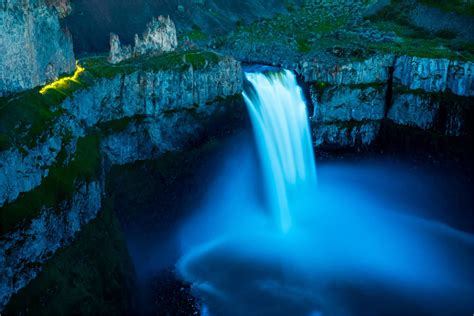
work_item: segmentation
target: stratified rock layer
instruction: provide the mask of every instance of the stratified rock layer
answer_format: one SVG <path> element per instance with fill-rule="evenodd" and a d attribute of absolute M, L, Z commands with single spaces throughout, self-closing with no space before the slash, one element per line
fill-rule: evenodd
<path fill-rule="evenodd" d="M 10 93 L 26 90 L 55 80 L 60 74 L 72 72 L 75 68 L 75 61 L 71 37 L 68 31 L 61 28 L 59 18 L 69 14 L 70 8 L 68 1 L 26 0 L 7 0 L 0 3 L 0 57 L 0 96 Z"/>
<path fill-rule="evenodd" d="M 450 136 L 462 136 L 469 132 L 469 104 L 472 103 L 474 92 L 473 76 L 474 72 L 474 63 L 469 61 L 453 61 L 442 58 L 423 58 L 407 56 L 376 55 L 363 61 L 354 61 L 340 60 L 335 63 L 314 61 L 300 63 L 296 70 L 311 84 L 310 93 L 314 108 L 313 125 L 314 140 L 316 145 L 349 146 L 369 145 L 377 138 L 382 120 L 388 120 L 400 125 L 433 131 Z"/>
<path fill-rule="evenodd" d="M 430 129 L 434 127 L 435 122 L 440 106 L 439 101 L 426 96 L 418 95 L 411 93 L 397 93 L 394 97 L 392 105 L 388 113 L 387 118 L 398 124 L 425 129 Z"/>
<path fill-rule="evenodd" d="M 165 71 L 139 71 L 126 75 L 119 75 L 110 79 L 100 79 L 93 86 L 86 90 L 79 90 L 73 96 L 66 99 L 61 105 L 67 113 L 57 120 L 51 135 L 48 136 L 46 141 L 29 150 L 25 156 L 19 148 L 14 147 L 0 153 L 0 206 L 17 198 L 20 193 L 29 191 L 39 185 L 43 177 L 48 174 L 48 168 L 55 159 L 62 144 L 60 135 L 66 130 L 71 131 L 76 138 L 84 135 L 86 129 L 100 123 L 140 115 L 158 118 L 166 114 L 188 109 L 193 110 L 206 109 L 205 104 L 217 98 L 231 96 L 241 92 L 242 82 L 242 71 L 238 62 L 230 58 L 223 58 L 218 64 L 209 66 L 199 70 L 194 70 L 192 66 L 182 71 L 169 70 Z"/>
<path fill-rule="evenodd" d="M 456 95 L 465 96 L 474 96 L 474 63 L 470 62 L 452 61 L 448 59 L 421 58 L 419 57 L 401 56 L 395 60 L 394 82 L 399 83 L 413 90 L 420 89 L 429 92 L 444 92 L 448 90 Z"/>
<path fill-rule="evenodd" d="M 43 262 L 51 257 L 56 250 L 69 244 L 78 230 L 86 223 L 95 217 L 101 206 L 104 173 L 107 166 L 158 157 L 165 152 L 182 149 L 198 137 L 216 114 L 227 110 L 221 100 L 242 93 L 243 78 L 240 63 L 230 58 L 220 56 L 218 61 L 195 70 L 190 64 L 170 70 L 140 70 L 126 74 L 118 74 L 111 78 L 98 79 L 93 86 L 77 91 L 60 104 L 65 113 L 56 120 L 45 143 L 41 142 L 24 157 L 18 148 L 12 148 L 0 153 L 2 163 L 0 167 L 0 195 L 2 204 L 15 203 L 25 197 L 18 193 L 29 191 L 43 184 L 53 164 L 58 162 L 58 147 L 62 149 L 70 159 L 66 159 L 65 164 L 75 159 L 76 143 L 90 131 L 99 128 L 103 131 L 99 148 L 102 165 L 98 178 L 77 180 L 75 194 L 53 209 L 45 206 L 33 220 L 24 220 L 9 231 L 0 231 L 0 311 L 4 307 L 10 297 L 37 275 Z M 125 123 L 125 129 L 116 129 L 117 122 Z M 64 139 L 66 129 L 68 137 Z"/>

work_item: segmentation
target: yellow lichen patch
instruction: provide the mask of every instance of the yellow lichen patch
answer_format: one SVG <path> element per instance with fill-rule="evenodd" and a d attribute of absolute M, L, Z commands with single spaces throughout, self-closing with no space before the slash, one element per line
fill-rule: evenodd
<path fill-rule="evenodd" d="M 78 79 L 80 74 L 84 72 L 85 69 L 82 67 L 76 62 L 76 68 L 74 74 L 71 76 L 62 78 L 55 81 L 45 86 L 39 91 L 41 94 L 45 94 L 48 90 L 53 89 L 57 89 L 66 84 L 69 82 L 74 82 L 78 83 Z"/>

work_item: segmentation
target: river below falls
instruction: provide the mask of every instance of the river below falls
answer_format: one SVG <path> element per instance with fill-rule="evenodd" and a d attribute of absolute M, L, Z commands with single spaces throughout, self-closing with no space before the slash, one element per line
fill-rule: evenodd
<path fill-rule="evenodd" d="M 431 314 L 435 308 L 442 314 L 447 313 L 443 306 L 424 307 L 435 297 L 437 302 L 442 301 L 432 293 L 423 298 L 418 288 L 392 286 L 390 279 L 378 279 L 366 271 L 361 271 L 350 265 L 357 258 L 384 264 L 371 247 L 359 245 L 364 231 L 383 231 L 385 227 L 363 221 L 348 210 L 370 210 L 376 219 L 378 215 L 385 218 L 387 212 L 440 223 L 459 233 L 474 233 L 473 203 L 471 193 L 472 177 L 453 162 L 434 164 L 429 160 L 372 152 L 351 154 L 321 155 L 317 160 L 319 186 L 327 188 L 324 201 L 315 204 L 315 213 L 321 205 L 333 205 L 331 210 L 335 218 L 325 218 L 326 223 L 336 221 L 338 225 L 325 225 L 326 232 L 318 234 L 323 238 L 325 251 L 330 251 L 337 243 L 355 251 L 346 260 L 347 266 L 338 266 L 339 270 L 354 271 L 357 277 L 351 274 L 342 279 L 338 279 L 330 286 L 337 288 L 338 298 L 329 299 L 343 310 L 333 312 L 344 315 L 376 315 L 382 307 L 397 313 Z M 226 140 L 194 166 L 195 172 L 182 178 L 174 185 L 165 184 L 173 192 L 173 200 L 167 204 L 161 200 L 144 199 L 139 207 L 148 211 L 139 215 L 135 226 L 133 219 L 124 225 L 125 236 L 143 291 L 148 292 L 151 280 L 163 282 L 162 274 L 167 275 L 190 249 L 213 238 L 231 227 L 240 235 L 253 236 L 255 223 L 265 224 L 264 199 L 258 154 L 249 131 Z M 281 262 L 282 258 L 274 252 L 301 247 L 304 253 L 314 253 L 319 243 L 304 244 L 305 238 L 296 237 L 284 246 L 281 241 L 276 249 L 267 248 L 265 238 L 271 244 L 277 244 L 273 238 L 261 236 L 260 245 L 254 238 L 241 242 L 255 246 L 258 254 L 266 253 L 268 261 L 262 263 L 251 251 L 242 256 L 241 248 L 214 244 L 215 252 L 203 262 L 198 262 L 198 266 L 206 266 L 217 273 L 213 277 L 222 278 L 226 291 L 235 294 L 226 305 L 218 300 L 214 302 L 221 312 L 216 315 L 232 315 L 225 308 L 231 308 L 236 315 L 251 314 L 280 315 L 273 310 L 269 311 L 261 310 L 262 306 L 277 306 L 282 315 L 306 315 L 317 311 L 313 299 L 302 293 L 292 275 L 299 279 L 308 277 L 295 272 L 307 270 L 314 258 L 296 257 L 302 266 L 291 265 L 290 271 Z M 205 303 L 214 301 L 214 295 L 197 288 L 177 297 L 183 287 L 182 281 L 171 281 L 174 291 L 169 291 L 169 284 L 161 285 L 160 295 L 165 297 L 163 305 L 157 306 L 149 302 L 156 295 L 152 293 L 141 294 L 148 305 L 155 309 L 169 309 L 168 302 L 181 302 L 172 311 L 180 310 L 191 298 L 201 311 L 210 310 Z M 423 258 L 425 249 L 417 247 L 409 238 L 401 245 L 410 247 Z M 279 271 L 285 271 L 285 283 L 279 284 L 281 275 L 272 270 L 272 266 Z M 473 261 L 470 257 L 461 261 L 467 270 Z M 233 272 L 226 276 L 218 273 L 220 267 Z M 459 247 L 462 243 L 443 241 L 448 243 L 448 248 Z M 371 312 L 362 308 L 375 304 L 380 306 Z M 243 297 L 237 290 L 243 288 L 250 297 Z M 263 277 L 267 278 L 263 284 L 251 283 Z M 163 180 L 157 179 L 153 184 L 157 189 Z M 242 263 L 233 266 L 224 260 L 229 260 Z M 415 272 L 429 269 L 421 264 Z M 127 200 L 120 206 L 128 212 Z M 245 310 L 235 310 L 234 305 L 244 306 Z M 354 224 L 362 230 L 350 232 Z M 263 216 L 246 216 L 261 211 Z M 314 232 L 322 230 L 314 223 Z M 440 280 L 433 279 L 434 284 L 438 287 Z M 176 209 L 170 209 L 169 204 L 176 204 Z M 317 292 L 313 289 L 306 288 L 305 292 Z M 246 194 L 238 193 L 243 186 Z M 212 257 L 220 252 L 224 257 Z M 376 247 L 383 248 L 389 245 L 381 244 Z M 246 210 L 245 205 L 254 205 Z M 256 221 L 252 225 L 245 221 Z M 249 177 L 253 184 L 248 186 Z M 333 236 L 326 230 L 333 230 Z M 328 262 L 328 266 L 337 266 Z"/>
<path fill-rule="evenodd" d="M 474 309 L 474 236 L 471 187 L 471 175 L 453 162 L 441 167 L 400 157 L 373 153 L 354 155 L 344 160 L 344 154 L 318 161 L 318 152 L 314 153 L 305 98 L 294 74 L 286 70 L 268 68 L 247 71 L 244 97 L 255 134 L 243 133 L 229 140 L 220 152 L 220 156 L 202 164 L 200 173 L 188 170 L 193 185 L 188 185 L 186 176 L 177 178 L 166 169 L 158 174 L 167 184 L 155 183 L 156 194 L 161 197 L 149 203 L 163 204 L 166 211 L 141 212 L 142 217 L 134 229 L 126 229 L 128 244 L 140 281 L 146 285 L 151 275 L 171 268 L 186 295 L 177 295 L 192 305 L 188 311 L 214 316 L 285 315 L 431 315 L 470 314 Z M 167 291 L 176 304 L 176 291 Z"/>

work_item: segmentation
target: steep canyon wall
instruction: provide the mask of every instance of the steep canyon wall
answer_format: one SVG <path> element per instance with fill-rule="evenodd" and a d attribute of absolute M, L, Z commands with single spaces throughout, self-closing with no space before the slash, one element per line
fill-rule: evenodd
<path fill-rule="evenodd" d="M 3 0 L 0 4 L 0 57 L 0 96 L 33 88 L 55 80 L 62 74 L 72 72 L 75 68 L 75 60 L 71 35 L 67 29 L 62 27 L 60 20 L 70 13 L 70 5 L 68 1 L 50 0 Z"/>

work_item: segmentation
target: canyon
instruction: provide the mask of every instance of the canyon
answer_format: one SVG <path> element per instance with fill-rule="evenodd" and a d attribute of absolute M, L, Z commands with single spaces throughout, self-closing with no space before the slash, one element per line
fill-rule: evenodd
<path fill-rule="evenodd" d="M 68 1 L 6 0 L 0 4 L 0 24 L 5 31 L 0 34 L 0 228 L 0 312 L 5 308 L 13 295 L 30 284 L 60 249 L 67 248 L 86 225 L 96 218 L 104 206 L 106 177 L 111 167 L 157 159 L 170 152 L 181 152 L 201 142 L 211 130 L 237 112 L 246 113 L 241 95 L 244 85 L 243 70 L 247 65 L 260 64 L 284 68 L 294 71 L 303 87 L 310 112 L 312 139 L 316 152 L 333 149 L 366 149 L 384 137 L 384 128 L 420 133 L 449 142 L 470 141 L 472 136 L 472 105 L 474 101 L 474 59 L 462 52 L 457 54 L 453 49 L 432 56 L 411 51 L 385 51 L 384 41 L 398 41 L 400 36 L 381 30 L 370 36 L 381 37 L 377 47 L 340 46 L 341 42 L 371 42 L 365 30 L 353 32 L 322 28 L 310 37 L 316 39 L 307 43 L 280 35 L 275 30 L 289 22 L 279 15 L 260 21 L 260 14 L 244 17 L 250 24 L 236 27 L 232 32 L 212 38 L 192 37 L 209 27 L 210 20 L 198 17 L 208 15 L 202 4 L 188 5 L 201 7 L 196 23 L 204 19 L 202 29 L 185 24 L 183 17 L 178 18 L 177 26 L 185 28 L 187 33 L 178 34 L 170 17 L 153 20 L 143 38 L 135 40 L 135 49 L 121 46 L 118 35 L 111 35 L 111 64 L 104 54 L 84 55 L 76 61 L 70 32 L 62 25 L 78 21 Z M 275 12 L 290 11 L 290 24 L 299 18 L 305 22 L 307 10 L 333 10 L 345 17 L 353 4 L 364 10 L 383 10 L 387 2 L 374 9 L 374 1 L 343 1 L 333 4 L 322 1 L 306 1 L 302 13 L 295 19 L 293 9 L 276 2 Z M 266 33 L 264 41 L 245 28 L 256 28 Z M 158 36 L 159 50 L 154 46 L 153 33 L 163 24 Z M 326 47 L 325 39 L 334 37 L 338 40 Z M 362 13 L 354 18 L 360 24 L 364 18 Z M 317 49 L 306 51 L 306 45 L 314 45 Z"/>

